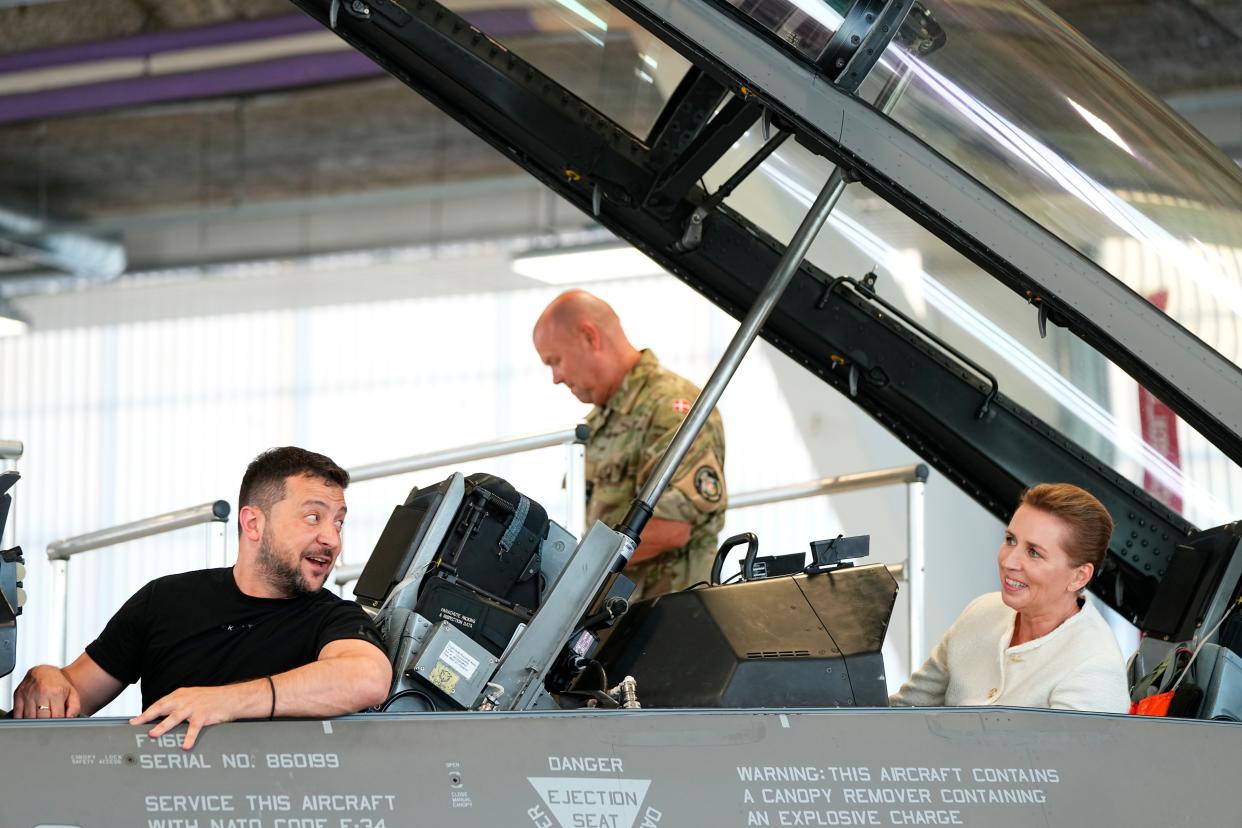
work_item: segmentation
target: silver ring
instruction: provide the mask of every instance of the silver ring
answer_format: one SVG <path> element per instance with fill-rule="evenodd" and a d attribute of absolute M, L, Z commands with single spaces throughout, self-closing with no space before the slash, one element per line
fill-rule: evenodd
<path fill-rule="evenodd" d="M 50 706 L 44 705 L 37 705 L 35 709 L 37 710 L 35 711 L 42 710 L 51 710 Z"/>

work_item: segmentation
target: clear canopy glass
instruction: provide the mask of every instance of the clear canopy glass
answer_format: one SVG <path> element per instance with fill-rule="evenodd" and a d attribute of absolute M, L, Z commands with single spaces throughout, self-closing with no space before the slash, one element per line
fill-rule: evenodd
<path fill-rule="evenodd" d="M 1116 365 L 1066 330 L 1048 325 L 1046 339 L 1040 336 L 1035 308 L 875 194 L 859 185 L 850 185 L 811 248 L 808 258 L 833 276 L 861 277 L 872 270 L 878 274 L 877 290 L 880 295 L 996 376 L 999 390 L 1197 526 L 1219 525 L 1242 513 L 1242 470 L 1194 429 L 1190 428 Z M 788 141 L 725 202 L 778 239 L 789 240 L 831 171 L 829 162 Z M 762 142 L 755 130 L 738 143 L 705 178 L 709 189 L 719 186 Z"/>
<path fill-rule="evenodd" d="M 604 0 L 524 0 L 518 4 L 490 0 L 445 0 L 444 5 L 532 64 L 635 136 L 645 138 L 690 65 L 684 58 Z"/>
<path fill-rule="evenodd" d="M 1173 112 L 1140 87 L 1052 12 L 1033 0 L 919 0 L 914 13 L 938 35 L 933 42 L 899 36 L 863 86 L 862 96 L 871 100 L 894 72 L 911 72 L 912 82 L 889 112 L 889 116 L 1028 216 L 1094 261 L 1227 358 L 1242 366 L 1242 170 Z M 792 19 L 811 17 L 824 29 L 839 27 L 841 13 L 835 0 L 718 0 L 746 13 L 763 30 L 780 34 Z M 813 61 L 818 55 L 789 42 L 789 49 Z"/>

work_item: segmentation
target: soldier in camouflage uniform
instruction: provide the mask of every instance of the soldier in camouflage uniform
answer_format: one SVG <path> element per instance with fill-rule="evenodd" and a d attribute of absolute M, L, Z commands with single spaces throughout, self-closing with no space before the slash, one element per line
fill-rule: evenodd
<path fill-rule="evenodd" d="M 605 405 L 595 407 L 586 420 L 592 434 L 586 446 L 586 478 L 591 489 L 587 509 L 587 525 L 599 520 L 612 527 L 621 521 L 660 459 L 700 391 L 691 382 L 661 367 L 652 351 L 643 350 L 639 361 Z M 727 503 L 723 477 L 724 435 L 720 413 L 715 410 L 675 473 L 671 483 L 657 503 L 652 517 L 690 524 L 690 542 L 648 560 L 631 564 L 626 573 L 638 584 L 639 597 L 666 593 L 708 580 Z"/>
<path fill-rule="evenodd" d="M 542 360 L 552 368 L 554 382 L 565 385 L 581 400 L 595 405 L 587 420 L 593 434 L 586 445 L 587 525 L 599 520 L 612 527 L 624 517 L 698 395 L 700 390 L 687 380 L 662 368 L 650 350 L 638 351 L 629 343 L 614 312 L 605 302 L 583 291 L 569 291 L 550 303 L 535 327 L 534 340 Z M 727 502 L 723 473 L 724 451 L 723 425 L 718 411 L 713 411 L 655 508 L 626 572 L 639 586 L 634 599 L 675 591 L 708 579 Z"/>

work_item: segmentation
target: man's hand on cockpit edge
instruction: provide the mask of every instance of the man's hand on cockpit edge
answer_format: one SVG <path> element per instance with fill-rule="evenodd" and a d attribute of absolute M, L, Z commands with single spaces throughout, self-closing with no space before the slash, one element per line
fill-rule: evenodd
<path fill-rule="evenodd" d="M 77 717 L 81 712 L 81 705 L 78 691 L 62 669 L 51 665 L 38 665 L 29 671 L 14 692 L 13 718 L 56 718 Z"/>
<path fill-rule="evenodd" d="M 211 725 L 247 718 L 266 718 L 269 714 L 270 691 L 267 678 L 221 686 L 181 688 L 157 700 L 139 715 L 129 720 L 132 725 L 146 724 L 161 719 L 147 734 L 152 738 L 157 738 L 183 722 L 187 724 L 187 733 L 181 748 L 188 751 L 193 747 L 202 728 Z"/>

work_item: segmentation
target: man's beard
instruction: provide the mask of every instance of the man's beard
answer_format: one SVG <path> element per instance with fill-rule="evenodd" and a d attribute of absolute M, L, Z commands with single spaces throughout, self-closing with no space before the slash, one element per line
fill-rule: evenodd
<path fill-rule="evenodd" d="M 297 563 L 291 565 L 276 554 L 268 526 L 265 526 L 258 550 L 257 561 L 259 570 L 264 573 L 270 585 L 286 597 L 293 598 L 314 594 L 323 587 L 311 587 L 303 576 Z"/>

